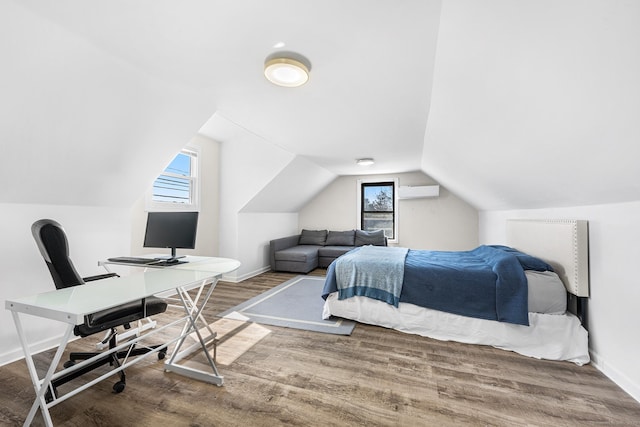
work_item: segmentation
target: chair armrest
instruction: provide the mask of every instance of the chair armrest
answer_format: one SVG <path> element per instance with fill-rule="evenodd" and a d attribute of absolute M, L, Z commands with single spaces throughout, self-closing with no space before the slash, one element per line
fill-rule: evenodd
<path fill-rule="evenodd" d="M 295 246 L 297 246 L 301 235 L 295 235 L 272 240 L 270 242 L 269 256 L 271 269 L 275 271 L 275 252 Z"/>
<path fill-rule="evenodd" d="M 82 278 L 85 282 L 89 282 L 108 278 L 113 277 L 120 277 L 118 274 L 114 273 L 108 273 L 104 274 L 86 277 Z"/>

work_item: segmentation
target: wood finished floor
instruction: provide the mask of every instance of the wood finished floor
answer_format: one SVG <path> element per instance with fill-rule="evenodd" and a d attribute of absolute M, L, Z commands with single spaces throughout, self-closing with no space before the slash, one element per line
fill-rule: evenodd
<path fill-rule="evenodd" d="M 221 337 L 218 358 L 234 358 L 224 351 L 248 347 L 232 362 L 219 363 L 218 367 L 225 380 L 223 388 L 163 372 L 161 362 L 149 360 L 127 369 L 127 389 L 121 394 L 111 394 L 112 379 L 108 379 L 51 409 L 52 418 L 57 426 L 353 426 L 574 426 L 595 425 L 640 426 L 640 405 L 591 365 L 579 367 L 567 362 L 540 361 L 495 348 L 439 341 L 359 323 L 350 337 L 339 336 L 268 326 L 242 327 Z M 0 426 L 21 425 L 35 395 L 23 360 L 0 367 Z M 207 319 L 215 321 L 214 315 L 282 283 L 296 275 L 269 272 L 238 284 L 219 283 L 207 308 Z M 85 348 L 93 342 L 86 339 L 72 343 L 72 349 Z M 47 353 L 37 357 L 41 368 Z M 44 425 L 39 414 L 33 425 Z M 312 274 L 323 275 L 325 270 L 316 270 Z"/>

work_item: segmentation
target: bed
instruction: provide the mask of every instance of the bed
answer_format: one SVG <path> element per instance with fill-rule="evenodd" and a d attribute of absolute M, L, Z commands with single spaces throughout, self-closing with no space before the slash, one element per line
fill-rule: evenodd
<path fill-rule="evenodd" d="M 589 295 L 588 252 L 588 226 L 585 220 L 507 220 L 507 246 L 490 245 L 459 253 L 409 250 L 403 255 L 403 248 L 388 248 L 392 253 L 390 263 L 378 263 L 374 254 L 354 255 L 352 259 L 336 260 L 328 269 L 325 284 L 323 318 L 335 316 L 437 339 L 492 346 L 535 358 L 570 361 L 580 366 L 589 362 L 588 333 L 584 326 L 584 302 Z M 432 263 L 440 264 L 443 256 L 444 267 L 435 272 L 416 270 L 416 258 L 436 258 Z M 493 260 L 488 272 L 483 267 L 476 273 L 485 278 L 467 279 L 457 273 L 476 270 L 476 264 L 486 264 L 486 258 Z M 450 281 L 445 287 L 455 289 L 438 300 L 432 285 L 441 279 Z M 470 266 L 451 268 L 449 256 L 459 254 L 472 260 Z M 479 293 L 480 285 L 493 272 L 494 290 L 483 296 Z M 440 273 L 446 270 L 459 270 L 448 280 Z M 418 292 L 428 295 L 409 300 L 405 295 Z M 389 271 L 398 270 L 405 276 L 400 280 Z M 465 286 L 473 291 L 465 294 L 459 290 Z M 405 287 L 410 279 L 420 283 Z M 405 260 L 401 269 L 397 258 Z M 396 290 L 399 280 L 401 291 Z"/>

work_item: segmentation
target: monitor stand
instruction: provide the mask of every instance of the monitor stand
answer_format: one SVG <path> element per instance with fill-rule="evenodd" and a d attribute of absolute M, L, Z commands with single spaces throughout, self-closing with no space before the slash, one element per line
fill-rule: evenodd
<path fill-rule="evenodd" d="M 171 255 L 163 256 L 158 256 L 153 259 L 168 261 L 177 260 L 185 257 L 184 255 L 178 256 L 176 254 L 176 248 L 171 248 Z"/>

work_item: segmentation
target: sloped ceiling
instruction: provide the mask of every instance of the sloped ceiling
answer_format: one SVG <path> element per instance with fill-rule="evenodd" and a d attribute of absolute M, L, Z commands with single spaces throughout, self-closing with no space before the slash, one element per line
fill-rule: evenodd
<path fill-rule="evenodd" d="M 423 153 L 423 170 L 480 209 L 513 209 L 573 206 L 640 200 L 640 168 L 637 163 L 640 147 L 640 2 L 580 1 L 482 1 L 467 0 L 443 2 L 435 69 L 434 88 Z"/>
<path fill-rule="evenodd" d="M 245 213 L 258 212 L 280 213 L 285 212 L 296 213 L 318 193 L 334 180 L 336 176 L 312 162 L 302 157 L 296 157 L 294 161 L 287 165 L 276 178 L 267 184 L 259 194 L 248 202 L 241 212 Z"/>
<path fill-rule="evenodd" d="M 86 194 L 93 189 L 100 190 L 102 203 L 136 200 L 119 191 L 107 200 L 106 187 L 121 189 L 126 182 L 139 182 L 134 191 L 139 195 L 176 152 L 216 113 L 270 143 L 311 162 L 332 174 L 355 173 L 355 158 L 375 156 L 379 162 L 369 173 L 414 170 L 419 169 L 431 87 L 440 2 L 416 0 L 397 2 L 287 0 L 265 1 L 260 0 L 159 2 L 154 0 L 111 0 L 107 2 L 19 0 L 6 4 L 5 21 L 9 26 L 2 29 L 12 69 L 4 81 L 20 81 L 12 99 L 33 86 L 36 90 L 20 112 L 5 105 L 14 117 L 38 117 L 32 123 L 20 123 L 4 141 L 21 140 L 36 127 L 37 138 L 30 138 L 35 153 L 43 146 L 55 147 L 76 164 L 82 162 L 86 189 L 69 185 L 75 176 L 66 170 L 56 169 L 43 160 L 34 164 L 34 169 L 59 181 L 56 185 L 68 185 L 67 203 L 94 204 L 99 200 Z M 265 58 L 276 50 L 275 43 L 284 42 L 283 50 L 296 51 L 308 57 L 312 64 L 311 82 L 298 89 L 279 88 L 267 82 L 262 73 Z M 16 189 L 16 193 L 34 196 L 35 185 Z M 153 170 L 139 170 L 134 165 L 143 162 Z M 46 191 L 53 200 L 60 191 Z M 57 134 L 55 123 L 67 130 Z M 17 148 L 11 157 L 20 157 Z M 31 65 L 31 72 L 21 75 Z"/>
<path fill-rule="evenodd" d="M 224 211 L 229 210 L 235 213 L 296 213 L 312 198 L 337 177 L 336 175 L 301 156 L 297 156 L 268 142 L 225 118 L 219 113 L 215 113 L 200 129 L 201 134 L 221 143 L 221 157 L 220 174 L 224 181 L 221 189 Z"/>
<path fill-rule="evenodd" d="M 147 188 L 157 174 L 185 144 L 209 114 L 205 111 L 214 107 L 198 92 L 175 83 L 162 80 L 98 48 L 87 40 L 10 2 L 2 2 L 0 6 L 0 124 L 0 141 L 4 166 L 0 174 L 5 184 L 0 191 L 0 202 L 82 205 L 115 205 L 130 206 Z"/>
<path fill-rule="evenodd" d="M 420 169 L 480 209 L 547 207 L 640 200 L 640 168 L 633 167 L 639 139 L 640 86 L 635 79 L 640 73 L 640 3 L 607 1 L 411 0 L 406 1 L 332 0 L 263 0 L 161 2 L 154 0 L 91 2 L 76 0 L 14 0 L 0 3 L 0 86 L 0 142 L 6 161 L 2 179 L 15 184 L 0 189 L 0 202 L 131 206 L 178 150 L 216 114 L 297 159 L 271 181 L 264 195 L 254 195 L 242 205 L 254 212 L 294 175 L 301 176 L 304 162 L 312 162 L 307 182 L 320 182 L 333 175 L 364 173 L 353 165 L 357 157 L 376 157 L 377 163 L 367 173 L 396 173 Z M 273 87 L 262 76 L 263 62 L 279 42 L 311 59 L 311 81 L 299 89 Z"/>

